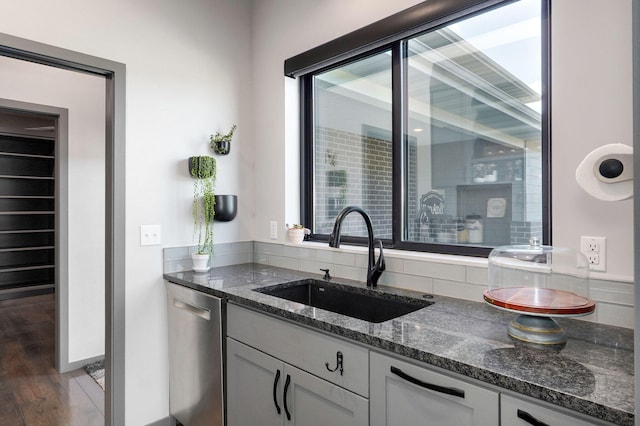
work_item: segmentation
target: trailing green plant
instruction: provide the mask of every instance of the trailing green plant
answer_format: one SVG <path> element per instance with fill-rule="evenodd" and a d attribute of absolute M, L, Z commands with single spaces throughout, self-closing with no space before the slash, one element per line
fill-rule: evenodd
<path fill-rule="evenodd" d="M 210 138 L 210 145 L 213 149 L 215 141 L 216 142 L 229 141 L 232 139 L 234 133 L 237 128 L 237 124 L 233 124 L 233 125 L 229 132 L 225 134 L 221 134 L 220 132 L 216 132 L 215 135 L 211 135 Z"/>
<path fill-rule="evenodd" d="M 214 191 L 216 176 L 216 159 L 209 156 L 195 156 L 191 158 L 192 164 L 190 172 L 194 180 L 194 184 L 193 205 L 192 210 L 194 222 L 194 240 L 197 233 L 198 235 L 198 243 L 197 254 L 213 254 L 213 227 L 215 214 L 214 210 L 215 202 L 215 195 Z"/>
<path fill-rule="evenodd" d="M 224 142 L 230 143 L 234 133 L 237 128 L 237 124 L 233 124 L 229 132 L 225 134 L 221 134 L 220 132 L 216 132 L 215 135 L 210 135 L 210 146 L 215 152 L 224 154 L 228 153 L 229 144 L 227 144 L 226 148 L 220 145 L 223 141 Z"/>

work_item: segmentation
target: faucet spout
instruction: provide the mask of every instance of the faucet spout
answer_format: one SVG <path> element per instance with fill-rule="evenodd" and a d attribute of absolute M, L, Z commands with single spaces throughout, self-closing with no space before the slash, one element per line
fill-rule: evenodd
<path fill-rule="evenodd" d="M 368 258 L 367 281 L 367 287 L 376 288 L 378 279 L 386 268 L 384 259 L 382 242 L 378 240 L 380 253 L 377 261 L 375 260 L 374 245 L 375 245 L 372 224 L 369 216 L 362 208 L 355 206 L 348 206 L 341 211 L 336 218 L 332 232 L 329 238 L 329 247 L 340 248 L 341 229 L 342 223 L 348 214 L 355 212 L 359 213 L 364 219 L 368 235 Z"/>

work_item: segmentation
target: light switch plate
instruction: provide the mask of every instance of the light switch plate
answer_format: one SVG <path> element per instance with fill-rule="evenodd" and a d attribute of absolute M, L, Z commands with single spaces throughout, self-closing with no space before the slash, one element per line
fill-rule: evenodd
<path fill-rule="evenodd" d="M 161 225 L 140 225 L 140 246 L 161 245 Z"/>

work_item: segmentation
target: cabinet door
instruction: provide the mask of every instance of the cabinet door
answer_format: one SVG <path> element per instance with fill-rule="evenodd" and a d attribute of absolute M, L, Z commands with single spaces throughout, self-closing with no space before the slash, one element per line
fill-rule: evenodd
<path fill-rule="evenodd" d="M 406 425 L 459 426 L 499 425 L 499 394 L 461 380 L 383 355 L 371 352 L 370 388 L 371 426 L 381 425 L 398 426 Z"/>
<path fill-rule="evenodd" d="M 552 426 L 589 426 L 609 424 L 610 423 L 598 423 L 595 418 L 592 422 L 587 419 L 579 418 L 580 414 L 576 413 L 575 415 L 567 414 L 546 407 L 537 403 L 527 401 L 507 395 L 501 394 L 501 426 L 541 426 L 545 425 Z"/>
<path fill-rule="evenodd" d="M 316 426 L 338 425 L 343 426 L 368 426 L 368 400 L 358 395 L 287 364 L 285 368 L 284 391 L 286 402 L 285 409 L 285 425 Z"/>
<path fill-rule="evenodd" d="M 227 337 L 227 425 L 232 426 L 263 425 L 267 426 L 276 425 L 282 426 L 284 413 L 282 404 L 284 367 L 283 362 Z"/>
<path fill-rule="evenodd" d="M 227 313 L 227 335 L 250 346 L 323 379 L 367 398 L 369 389 L 368 379 L 369 369 L 369 354 L 367 349 L 328 335 L 314 331 L 290 322 L 232 304 L 228 304 Z M 329 371 L 325 366 L 328 361 L 332 368 L 336 366 L 337 352 L 342 352 L 344 371 Z"/>

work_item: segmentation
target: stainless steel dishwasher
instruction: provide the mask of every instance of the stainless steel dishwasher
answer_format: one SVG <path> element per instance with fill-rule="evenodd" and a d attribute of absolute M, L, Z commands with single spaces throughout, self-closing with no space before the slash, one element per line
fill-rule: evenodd
<path fill-rule="evenodd" d="M 196 426 L 205 425 L 224 426 L 223 336 L 224 300 L 166 281 L 168 307 L 168 332 L 170 376 L 170 412 L 173 424 L 182 424 L 186 426 Z"/>

